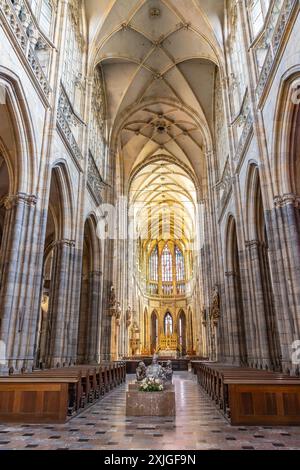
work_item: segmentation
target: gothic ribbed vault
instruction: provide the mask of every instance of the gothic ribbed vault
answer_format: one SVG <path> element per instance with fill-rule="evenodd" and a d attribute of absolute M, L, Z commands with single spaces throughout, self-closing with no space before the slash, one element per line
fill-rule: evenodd
<path fill-rule="evenodd" d="M 88 15 L 90 22 L 90 36 L 93 46 L 94 63 L 101 67 L 104 79 L 107 104 L 107 134 L 113 146 L 117 140 L 118 151 L 122 153 L 123 170 L 126 183 L 134 166 L 160 152 L 179 160 L 193 169 L 201 184 L 205 174 L 204 154 L 207 143 L 207 132 L 211 138 L 213 119 L 213 94 L 216 71 L 222 60 L 220 44 L 221 38 L 220 32 L 222 23 L 223 1 L 187 1 L 177 2 L 173 0 L 121 1 L 112 2 L 101 2 L 102 10 L 93 1 L 89 2 Z"/>

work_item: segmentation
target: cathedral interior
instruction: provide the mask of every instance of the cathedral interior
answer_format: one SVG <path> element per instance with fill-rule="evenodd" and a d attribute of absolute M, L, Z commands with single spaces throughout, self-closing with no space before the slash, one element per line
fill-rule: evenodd
<path fill-rule="evenodd" d="M 175 388 L 180 406 L 176 419 L 191 423 L 191 436 L 183 436 L 154 420 L 150 426 L 162 432 L 164 448 L 292 448 L 300 448 L 300 430 L 291 426 L 300 425 L 300 25 L 300 4 L 298 0 L 0 0 L 0 432 L 5 432 L 7 422 L 15 422 L 10 439 L 0 439 L 0 448 L 71 448 L 92 447 L 92 437 L 80 428 L 78 416 L 59 428 L 57 442 L 45 430 L 29 441 L 21 437 L 19 423 L 49 423 L 55 399 L 42 397 L 45 422 L 33 396 L 44 392 L 33 390 L 22 406 L 4 388 L 13 383 L 22 394 L 24 380 L 34 385 L 43 374 L 54 381 L 94 368 L 94 383 L 76 403 L 69 398 L 68 414 L 90 401 L 114 386 L 119 386 L 83 414 L 97 426 L 97 412 L 119 430 L 113 436 L 108 423 L 93 448 L 144 448 L 150 445 L 144 434 L 139 438 L 134 434 L 143 421 L 137 421 L 122 434 L 118 424 L 125 419 L 125 376 L 134 373 L 138 362 L 150 363 L 153 354 L 173 364 Z M 208 383 L 219 370 L 227 387 L 226 371 L 231 371 L 239 387 L 246 373 L 256 383 L 271 383 L 265 394 L 266 412 L 259 411 L 250 391 L 240 393 L 252 425 L 275 425 L 259 439 L 260 427 L 246 434 L 228 424 L 228 406 Z M 209 442 L 200 430 L 202 424 L 226 437 Z M 81 440 L 65 437 L 70 426 L 80 429 Z M 162 446 L 157 430 L 152 436 L 151 448 Z M 282 392 L 276 381 L 281 380 L 292 389 Z M 225 418 L 214 408 L 214 400 L 224 412 Z M 204 410 L 210 413 L 211 420 L 207 425 Z"/>

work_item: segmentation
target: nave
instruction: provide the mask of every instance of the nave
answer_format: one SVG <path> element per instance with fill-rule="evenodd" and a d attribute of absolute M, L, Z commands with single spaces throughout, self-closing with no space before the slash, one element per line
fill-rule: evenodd
<path fill-rule="evenodd" d="M 177 449 L 300 449 L 299 429 L 282 426 L 300 422 L 300 0 L 0 0 L 0 443 L 0 449 Z M 165 416 L 164 403 L 173 417 L 175 392 L 170 377 L 170 363 L 175 374 L 176 418 L 125 418 L 129 411 L 134 415 L 156 407 Z M 133 385 L 127 401 L 124 378 L 137 369 L 141 384 Z M 252 427 L 236 427 L 235 410 L 248 419 L 237 423 L 256 425 Z M 181 370 L 198 361 L 197 376 Z M 123 368 L 121 379 L 115 368 Z"/>
<path fill-rule="evenodd" d="M 177 372 L 173 375 L 176 392 L 176 418 L 152 417 L 142 418 L 126 417 L 125 412 L 125 399 L 126 383 L 116 388 L 90 408 L 64 425 L 43 426 L 39 425 L 0 425 L 0 450 L 18 449 L 55 450 L 59 449 L 70 450 L 138 450 L 142 449 L 153 450 L 174 450 L 178 449 L 189 450 L 284 450 L 300 448 L 300 427 L 232 427 L 217 410 L 211 400 L 199 386 L 194 375 L 189 372 Z M 127 375 L 127 382 L 135 379 L 132 375 Z"/>

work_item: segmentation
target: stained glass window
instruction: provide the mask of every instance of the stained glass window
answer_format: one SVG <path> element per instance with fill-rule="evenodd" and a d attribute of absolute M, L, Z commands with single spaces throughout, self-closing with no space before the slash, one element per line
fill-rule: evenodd
<path fill-rule="evenodd" d="M 166 245 L 162 253 L 162 281 L 165 282 L 172 282 L 173 278 L 172 269 L 172 255 L 167 245 Z"/>
<path fill-rule="evenodd" d="M 182 251 L 176 246 L 175 250 L 176 264 L 176 280 L 179 281 L 184 281 L 185 279 L 185 270 L 184 257 Z"/>
<path fill-rule="evenodd" d="M 168 312 L 165 316 L 165 335 L 169 336 L 173 334 L 173 319 L 170 313 Z"/>
<path fill-rule="evenodd" d="M 150 280 L 153 281 L 158 281 L 158 247 L 156 246 L 153 250 L 150 256 Z"/>

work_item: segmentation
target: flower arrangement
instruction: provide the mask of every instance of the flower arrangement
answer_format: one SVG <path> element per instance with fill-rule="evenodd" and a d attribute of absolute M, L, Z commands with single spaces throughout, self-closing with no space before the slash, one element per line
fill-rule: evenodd
<path fill-rule="evenodd" d="M 151 377 L 147 377 L 149 378 L 145 378 L 141 383 L 139 387 L 139 390 L 143 392 L 159 392 L 164 390 L 164 387 L 162 381 L 159 379 Z"/>

